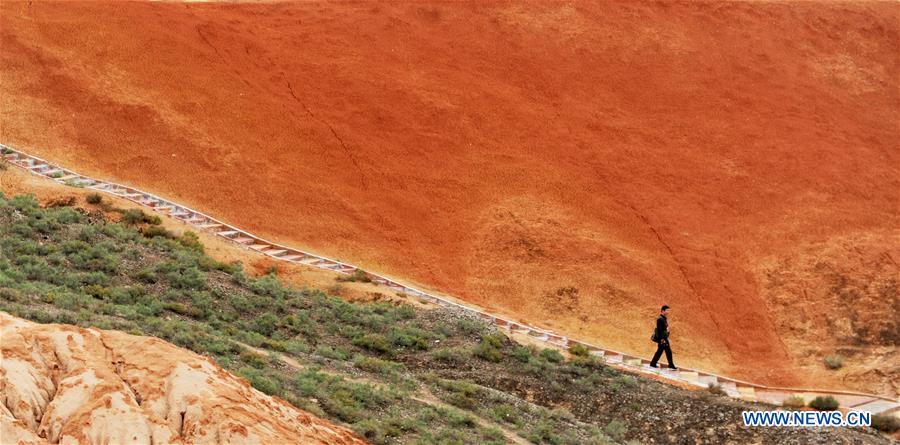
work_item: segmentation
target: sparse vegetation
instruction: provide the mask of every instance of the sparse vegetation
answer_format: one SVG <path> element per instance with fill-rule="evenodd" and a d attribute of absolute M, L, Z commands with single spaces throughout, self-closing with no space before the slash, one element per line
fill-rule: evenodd
<path fill-rule="evenodd" d="M 830 411 L 838 409 L 840 403 L 832 396 L 818 396 L 809 403 L 809 407 L 810 407 L 819 411 Z"/>
<path fill-rule="evenodd" d="M 637 384 L 637 380 L 633 376 L 625 374 L 620 374 L 612 378 L 612 380 L 607 387 L 614 392 L 618 392 L 623 389 L 635 387 Z"/>
<path fill-rule="evenodd" d="M 605 426 L 604 431 L 609 437 L 616 441 L 620 441 L 623 440 L 628 431 L 627 423 L 618 419 L 614 419 Z"/>
<path fill-rule="evenodd" d="M 455 365 L 459 365 L 464 363 L 469 359 L 470 355 L 465 349 L 456 347 L 457 348 L 443 348 L 435 350 L 432 355 L 436 360 Z"/>
<path fill-rule="evenodd" d="M 569 353 L 576 357 L 587 357 L 590 352 L 587 347 L 583 345 L 578 343 L 574 343 L 573 345 L 569 347 Z"/>
<path fill-rule="evenodd" d="M 786 399 L 782 402 L 782 406 L 789 409 L 800 409 L 806 407 L 806 402 L 802 396 L 795 395 Z"/>
<path fill-rule="evenodd" d="M 137 225 L 142 224 L 157 225 L 161 224 L 161 220 L 159 216 L 146 214 L 142 209 L 128 209 L 123 211 L 122 212 L 122 222 L 128 225 Z"/>
<path fill-rule="evenodd" d="M 97 205 L 101 204 L 103 202 L 103 198 L 101 194 L 94 192 L 93 192 L 86 194 L 85 199 L 88 204 Z"/>
<path fill-rule="evenodd" d="M 552 363 L 560 363 L 564 361 L 564 356 L 558 351 L 554 349 L 548 348 L 544 348 L 540 353 L 540 357 Z"/>
<path fill-rule="evenodd" d="M 141 232 L 144 236 L 149 238 L 156 237 L 175 238 L 175 235 L 170 232 L 164 228 L 160 226 L 147 226 L 149 227 L 142 228 Z"/>
<path fill-rule="evenodd" d="M 727 396 L 727 394 L 720 384 L 717 384 L 709 383 L 707 387 L 707 391 L 711 394 L 718 396 Z"/>
<path fill-rule="evenodd" d="M 844 363 L 844 358 L 840 355 L 831 355 L 825 357 L 823 361 L 825 365 L 828 369 L 835 370 L 842 368 Z"/>
<path fill-rule="evenodd" d="M 391 376 L 400 373 L 404 368 L 403 364 L 387 360 L 380 359 L 376 357 L 369 357 L 361 355 L 357 355 L 353 361 L 354 366 L 365 371 L 386 376 Z"/>
<path fill-rule="evenodd" d="M 352 273 L 339 275 L 336 277 L 336 281 L 343 282 L 359 282 L 368 283 L 372 282 L 372 281 L 368 274 L 364 270 L 360 269 L 355 269 Z"/>
<path fill-rule="evenodd" d="M 70 207 L 75 205 L 77 201 L 74 196 L 70 196 L 66 197 L 61 197 L 52 199 L 47 202 L 46 207 Z"/>
<path fill-rule="evenodd" d="M 533 355 L 531 349 L 521 346 L 517 346 L 512 349 L 512 354 L 515 359 L 523 363 L 527 363 L 531 360 Z"/>
<path fill-rule="evenodd" d="M 502 358 L 502 347 L 504 339 L 503 335 L 499 333 L 493 333 L 489 334 L 481 335 L 481 340 L 472 353 L 477 357 L 492 362 L 499 362 Z"/>
<path fill-rule="evenodd" d="M 889 414 L 880 414 L 872 416 L 871 422 L 871 426 L 877 430 L 886 433 L 894 433 L 900 430 L 900 418 Z"/>

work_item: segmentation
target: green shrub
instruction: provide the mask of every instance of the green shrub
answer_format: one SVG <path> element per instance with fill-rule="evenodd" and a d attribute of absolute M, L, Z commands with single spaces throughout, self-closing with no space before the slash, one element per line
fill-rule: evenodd
<path fill-rule="evenodd" d="M 360 269 L 355 269 L 352 273 L 344 275 L 343 274 L 336 276 L 336 281 L 343 282 L 361 282 L 368 283 L 372 282 L 372 281 L 368 274 L 364 270 Z"/>
<path fill-rule="evenodd" d="M 68 240 L 61 243 L 60 245 L 63 253 L 67 255 L 77 254 L 90 249 L 91 245 L 84 241 L 78 240 Z"/>
<path fill-rule="evenodd" d="M 151 317 L 159 315 L 163 310 L 163 306 L 161 302 L 155 301 L 151 301 L 144 303 L 140 304 L 135 307 L 137 313 L 145 317 Z"/>
<path fill-rule="evenodd" d="M 844 363 L 844 358 L 840 355 L 831 355 L 825 357 L 823 361 L 825 365 L 828 369 L 835 370 L 842 368 Z"/>
<path fill-rule="evenodd" d="M 258 369 L 262 369 L 269 365 L 270 361 L 268 357 L 264 355 L 256 353 L 252 351 L 248 350 L 244 350 L 239 356 L 240 360 L 248 364 L 253 367 Z"/>
<path fill-rule="evenodd" d="M 617 442 L 622 441 L 628 432 L 628 428 L 627 423 L 621 420 L 617 419 L 612 419 L 604 428 L 604 433 L 612 439 Z"/>
<path fill-rule="evenodd" d="M 534 357 L 530 357 L 528 361 L 525 364 L 523 368 L 526 373 L 537 376 L 541 376 L 546 374 L 549 370 L 552 365 L 548 361 Z"/>
<path fill-rule="evenodd" d="M 27 215 L 30 215 L 40 210 L 39 204 L 34 195 L 30 194 L 18 195 L 9 200 L 8 203 L 18 210 L 21 211 Z"/>
<path fill-rule="evenodd" d="M 539 356 L 549 362 L 554 363 L 560 363 L 564 360 L 564 356 L 560 352 L 555 349 L 550 348 L 546 348 L 540 351 Z"/>
<path fill-rule="evenodd" d="M 254 388 L 266 394 L 274 396 L 282 396 L 284 391 L 282 386 L 277 379 L 268 376 L 256 369 L 244 367 L 238 370 L 236 374 L 248 379 Z"/>
<path fill-rule="evenodd" d="M 474 410 L 478 403 L 476 397 L 481 391 L 476 385 L 466 381 L 461 381 L 443 380 L 439 385 L 449 393 L 441 398 L 446 402 L 457 407 L 468 410 Z"/>
<path fill-rule="evenodd" d="M 358 355 L 353 359 L 354 366 L 362 370 L 376 374 L 385 375 L 393 375 L 401 371 L 405 367 L 400 363 L 381 359 L 374 357 L 369 357 Z"/>
<path fill-rule="evenodd" d="M 129 305 L 134 304 L 140 300 L 146 294 L 146 290 L 140 286 L 132 286 L 128 287 L 118 287 L 111 290 L 109 294 L 113 303 L 123 305 Z"/>
<path fill-rule="evenodd" d="M 481 333 L 484 328 L 484 323 L 479 320 L 470 319 L 466 318 L 462 318 L 457 321 L 456 326 L 458 332 L 464 335 L 475 335 Z"/>
<path fill-rule="evenodd" d="M 834 397 L 829 395 L 824 397 L 822 396 L 818 396 L 813 400 L 809 404 L 810 407 L 819 411 L 830 411 L 838 409 L 839 403 Z"/>
<path fill-rule="evenodd" d="M 232 354 L 239 354 L 244 351 L 241 346 L 221 337 L 213 336 L 207 336 L 202 342 L 202 349 L 212 355 L 216 356 L 216 361 L 221 360 L 224 356 Z"/>
<path fill-rule="evenodd" d="M 157 215 L 146 215 L 144 221 L 146 223 L 150 225 L 156 226 L 161 224 L 161 218 Z"/>
<path fill-rule="evenodd" d="M 141 233 L 148 238 L 153 238 L 157 237 L 171 239 L 175 238 L 175 235 L 166 229 L 160 226 L 149 226 L 141 229 Z"/>
<path fill-rule="evenodd" d="M 416 310 L 411 306 L 407 304 L 402 304 L 392 308 L 387 315 L 392 320 L 406 320 L 413 319 L 416 315 Z"/>
<path fill-rule="evenodd" d="M 146 214 L 142 209 L 127 209 L 122 212 L 122 222 L 128 225 L 137 225 L 142 224 L 157 225 L 161 224 L 161 220 L 159 216 Z"/>
<path fill-rule="evenodd" d="M 452 348 L 441 348 L 436 350 L 432 353 L 432 357 L 436 360 L 450 364 L 457 365 L 465 363 L 469 357 L 468 351 L 466 349 L 458 347 Z"/>
<path fill-rule="evenodd" d="M 367 334 L 355 338 L 352 342 L 354 345 L 371 351 L 389 355 L 393 353 L 393 351 L 389 343 L 384 336 L 377 334 Z"/>
<path fill-rule="evenodd" d="M 604 358 L 593 355 L 589 355 L 581 358 L 581 356 L 575 357 L 571 360 L 571 365 L 580 368 L 587 370 L 598 370 L 604 368 L 605 363 Z"/>
<path fill-rule="evenodd" d="M 797 409 L 805 407 L 806 403 L 803 397 L 798 395 L 794 395 L 789 397 L 782 402 L 782 406 L 789 409 Z"/>
<path fill-rule="evenodd" d="M 20 271 L 25 274 L 28 280 L 47 282 L 51 282 L 54 278 L 58 278 L 54 270 L 43 258 L 32 256 L 22 256 L 17 261 Z"/>
<path fill-rule="evenodd" d="M 78 240 L 89 242 L 94 242 L 98 235 L 102 231 L 95 225 L 85 225 L 80 228 L 77 236 Z"/>
<path fill-rule="evenodd" d="M 285 351 L 292 354 L 297 355 L 305 354 L 309 352 L 309 347 L 306 343 L 301 340 L 294 339 L 289 341 L 285 342 Z"/>
<path fill-rule="evenodd" d="M 27 301 L 18 290 L 10 288 L 5 288 L 0 288 L 0 299 L 12 302 L 22 302 Z"/>
<path fill-rule="evenodd" d="M 478 425 L 476 419 L 470 414 L 454 409 L 448 409 L 445 413 L 445 419 L 451 427 L 460 428 L 473 428 Z"/>
<path fill-rule="evenodd" d="M 39 217 L 31 216 L 27 221 L 29 227 L 35 231 L 41 234 L 45 235 L 49 235 L 59 229 L 60 225 L 53 220 L 38 216 Z"/>
<path fill-rule="evenodd" d="M 10 230 L 11 233 L 17 235 L 22 238 L 29 238 L 33 237 L 34 233 L 33 229 L 28 224 L 20 223 L 16 223 L 11 225 Z"/>
<path fill-rule="evenodd" d="M 81 250 L 71 253 L 68 257 L 74 266 L 80 269 L 110 273 L 117 273 L 120 263 L 120 258 L 111 251 L 111 245 L 106 242 L 88 246 Z"/>
<path fill-rule="evenodd" d="M 345 349 L 341 347 L 335 347 L 323 345 L 319 345 L 315 350 L 314 354 L 323 357 L 336 360 L 348 360 L 350 357 L 350 352 Z"/>
<path fill-rule="evenodd" d="M 505 338 L 502 334 L 499 333 L 483 334 L 479 343 L 474 349 L 472 353 L 476 356 L 485 360 L 493 362 L 500 362 L 503 356 L 501 347 Z"/>
<path fill-rule="evenodd" d="M 265 313 L 257 317 L 256 317 L 252 324 L 251 329 L 260 334 L 266 336 L 271 336 L 273 332 L 277 329 L 278 321 L 278 317 L 271 313 Z"/>
<path fill-rule="evenodd" d="M 46 299 L 56 306 L 60 308 L 72 311 L 78 310 L 82 308 L 90 307 L 92 302 L 90 301 L 88 296 L 75 294 L 68 292 L 50 292 L 45 295 Z"/>
<path fill-rule="evenodd" d="M 261 343 L 261 347 L 272 351 L 285 352 L 287 351 L 285 342 L 277 339 L 269 338 L 264 338 Z"/>
<path fill-rule="evenodd" d="M 145 268 L 137 271 L 132 274 L 132 278 L 145 283 L 152 284 L 158 282 L 158 277 L 155 270 L 149 268 Z"/>
<path fill-rule="evenodd" d="M 433 335 L 421 329 L 413 327 L 395 327 L 390 329 L 387 334 L 387 338 L 393 345 L 405 348 L 411 348 L 421 350 L 427 350 L 429 345 L 429 340 Z"/>
<path fill-rule="evenodd" d="M 92 284 L 83 287 L 83 292 L 95 298 L 102 300 L 106 300 L 110 298 L 110 289 L 100 285 Z"/>
<path fill-rule="evenodd" d="M 178 314 L 193 318 L 203 318 L 203 312 L 198 309 L 180 302 L 166 302 L 162 304 L 163 308 Z"/>
<path fill-rule="evenodd" d="M 569 353 L 576 357 L 585 357 L 589 356 L 590 351 L 587 347 L 579 343 L 573 343 L 569 348 Z"/>
<path fill-rule="evenodd" d="M 50 218 L 57 223 L 61 225 L 69 225 L 77 223 L 82 220 L 83 216 L 78 210 L 68 207 L 64 207 L 60 208 L 54 209 L 49 214 Z M 66 204 L 65 202 L 60 204 Z M 74 205 L 73 201 L 72 205 Z"/>
<path fill-rule="evenodd" d="M 140 233 L 122 224 L 116 223 L 104 224 L 101 227 L 99 232 L 118 241 L 132 241 L 136 240 L 140 237 Z"/>
<path fill-rule="evenodd" d="M 103 198 L 101 194 L 94 192 L 93 192 L 86 194 L 85 199 L 88 204 L 97 205 L 102 203 L 103 202 Z"/>
<path fill-rule="evenodd" d="M 892 433 L 900 431 L 900 419 L 894 415 L 888 414 L 877 414 L 872 416 L 871 422 L 871 426 L 877 430 L 886 433 Z"/>
<path fill-rule="evenodd" d="M 190 231 L 186 231 L 178 240 L 181 245 L 199 253 L 204 253 L 204 248 L 198 237 L 196 233 Z"/>
<path fill-rule="evenodd" d="M 560 431 L 554 423 L 548 419 L 542 418 L 532 425 L 526 436 L 527 439 L 532 442 L 537 444 L 541 444 L 545 443 L 554 445 L 562 443 L 562 439 L 559 435 Z"/>
<path fill-rule="evenodd" d="M 625 374 L 621 374 L 613 378 L 613 383 L 617 383 L 624 387 L 632 388 L 637 386 L 637 381 L 635 377 L 631 375 Z"/>
<path fill-rule="evenodd" d="M 518 361 L 523 363 L 527 363 L 533 356 L 532 352 L 529 348 L 522 346 L 515 346 L 512 351 L 512 356 Z"/>
<path fill-rule="evenodd" d="M 520 415 L 520 410 L 514 405 L 503 403 L 492 407 L 489 412 L 489 416 L 496 421 L 502 423 L 512 424 L 520 427 L 524 425 L 524 422 Z"/>
<path fill-rule="evenodd" d="M 353 425 L 354 430 L 370 442 L 379 445 L 393 443 L 395 442 L 394 438 L 401 436 L 404 430 L 400 426 L 398 421 L 377 421 L 373 419 L 365 419 L 358 422 Z"/>
<path fill-rule="evenodd" d="M 164 275 L 173 287 L 184 289 L 199 289 L 203 287 L 205 282 L 205 275 L 194 266 L 188 266 L 168 271 Z M 161 271 L 158 267 L 157 272 Z"/>
<path fill-rule="evenodd" d="M 274 298 L 278 300 L 286 298 L 287 292 L 277 279 L 277 278 L 271 275 L 267 275 L 263 277 L 249 282 L 250 289 L 256 293 Z"/>

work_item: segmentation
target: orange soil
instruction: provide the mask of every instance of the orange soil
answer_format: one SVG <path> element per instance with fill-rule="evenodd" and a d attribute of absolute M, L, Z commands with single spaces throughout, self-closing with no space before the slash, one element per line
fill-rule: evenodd
<path fill-rule="evenodd" d="M 511 316 L 634 353 L 652 353 L 649 336 L 657 306 L 671 304 L 676 355 L 682 363 L 776 385 L 867 386 L 799 371 L 819 360 L 798 356 L 796 346 L 823 343 L 822 336 L 792 332 L 783 300 L 804 299 L 802 290 L 769 286 L 770 264 L 792 264 L 795 246 L 839 245 L 882 260 L 885 281 L 897 277 L 900 173 L 898 3 L 685 3 L 617 2 L 413 3 L 398 5 L 354 3 L 196 4 L 164 3 L 32 3 L 5 1 L 0 6 L 0 139 L 56 161 L 170 197 L 267 237 L 413 281 Z M 876 315 L 899 319 L 896 286 Z M 896 351 L 897 323 L 885 325 L 887 346 Z M 843 303 L 824 308 L 840 318 Z M 814 266 L 792 274 L 819 274 Z"/>

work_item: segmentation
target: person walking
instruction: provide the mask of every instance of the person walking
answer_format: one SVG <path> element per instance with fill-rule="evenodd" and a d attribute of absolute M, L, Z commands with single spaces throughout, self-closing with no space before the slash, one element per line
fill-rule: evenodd
<path fill-rule="evenodd" d="M 656 327 L 652 336 L 651 340 L 657 343 L 658 347 L 651 361 L 650 366 L 654 368 L 658 368 L 658 362 L 663 352 L 665 352 L 669 369 L 679 369 L 673 364 L 672 351 L 670 346 L 668 321 L 667 316 L 670 310 L 669 305 L 663 305 L 656 323 Z"/>

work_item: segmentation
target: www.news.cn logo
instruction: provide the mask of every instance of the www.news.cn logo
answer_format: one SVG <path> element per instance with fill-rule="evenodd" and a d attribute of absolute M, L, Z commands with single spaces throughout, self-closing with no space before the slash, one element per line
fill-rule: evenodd
<path fill-rule="evenodd" d="M 864 411 L 851 411 L 845 414 L 839 411 L 745 411 L 742 414 L 744 425 L 765 427 L 770 426 L 805 427 L 824 426 L 832 426 L 836 427 L 843 426 L 871 426 L 871 413 Z"/>

